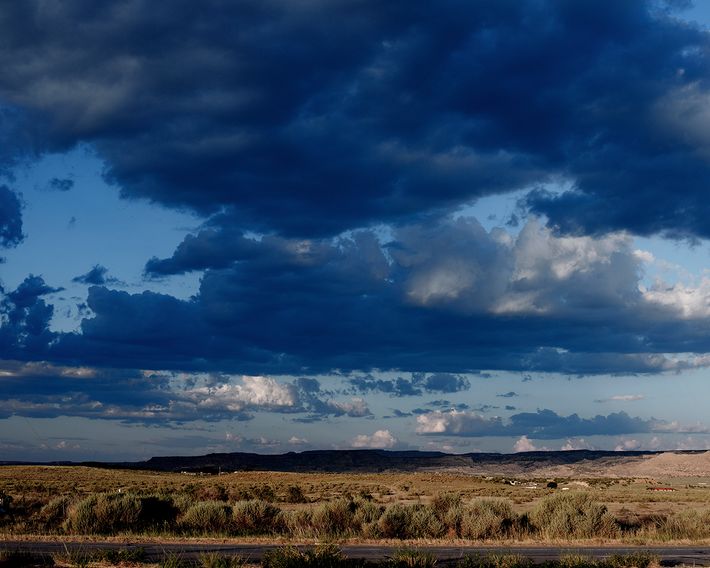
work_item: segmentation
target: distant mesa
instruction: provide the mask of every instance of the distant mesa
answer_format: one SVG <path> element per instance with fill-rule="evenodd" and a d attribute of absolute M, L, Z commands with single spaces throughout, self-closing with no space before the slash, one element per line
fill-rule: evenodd
<path fill-rule="evenodd" d="M 358 450 L 318 450 L 272 455 L 249 453 L 216 453 L 199 456 L 162 456 L 139 462 L 51 462 L 52 465 L 82 465 L 96 467 L 124 468 L 195 474 L 216 474 L 237 471 L 324 472 L 380 473 L 385 472 L 445 472 L 485 476 L 532 477 L 548 479 L 577 477 L 584 478 L 621 477 L 649 478 L 710 476 L 710 451 L 678 451 L 668 452 L 630 451 L 626 452 L 581 450 L 567 451 L 540 451 L 511 454 L 484 453 L 450 454 L 439 452 L 375 450 Z M 667 491 L 673 488 L 653 485 L 650 490 Z M 28 462 L 0 462 L 1 466 Z"/>

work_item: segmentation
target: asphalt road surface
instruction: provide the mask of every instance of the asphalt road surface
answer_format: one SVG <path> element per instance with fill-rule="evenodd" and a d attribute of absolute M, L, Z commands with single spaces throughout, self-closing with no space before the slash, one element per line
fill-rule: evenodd
<path fill-rule="evenodd" d="M 617 554 L 628 554 L 638 552 L 649 552 L 659 557 L 663 566 L 687 565 L 710 566 L 710 547 L 692 546 L 668 547 L 526 547 L 498 547 L 422 546 L 415 549 L 436 555 L 440 564 L 453 563 L 464 556 L 478 554 L 484 555 L 514 553 L 528 557 L 537 563 L 555 559 L 564 554 L 581 554 L 598 559 Z M 0 550 L 24 550 L 39 554 L 61 553 L 70 550 L 77 550 L 88 553 L 94 550 L 125 549 L 143 548 L 146 560 L 157 561 L 169 555 L 176 555 L 184 559 L 197 559 L 202 553 L 215 552 L 226 555 L 234 555 L 254 561 L 260 560 L 265 552 L 278 547 L 277 545 L 241 544 L 139 543 L 135 544 L 111 542 L 33 541 L 8 541 L 0 541 Z M 381 560 L 391 556 L 401 547 L 370 545 L 344 545 L 339 548 L 346 557 L 373 560 Z"/>

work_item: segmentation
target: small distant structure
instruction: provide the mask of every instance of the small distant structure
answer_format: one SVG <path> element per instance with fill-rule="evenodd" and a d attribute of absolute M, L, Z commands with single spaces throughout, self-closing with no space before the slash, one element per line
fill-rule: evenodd
<path fill-rule="evenodd" d="M 652 491 L 664 491 L 668 492 L 675 491 L 675 489 L 671 487 L 648 487 L 647 490 Z"/>

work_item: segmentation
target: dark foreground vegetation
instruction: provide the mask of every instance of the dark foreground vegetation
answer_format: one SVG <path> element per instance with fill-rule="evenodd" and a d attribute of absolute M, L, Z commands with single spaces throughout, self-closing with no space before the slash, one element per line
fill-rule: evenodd
<path fill-rule="evenodd" d="M 81 497 L 59 496 L 40 506 L 17 508 L 8 505 L 0 529 L 5 534 L 100 535 L 140 534 L 158 536 L 278 537 L 289 539 L 415 539 L 524 540 L 564 540 L 638 538 L 650 540 L 698 540 L 710 538 L 710 511 L 683 510 L 672 514 L 618 519 L 586 492 L 555 493 L 540 499 L 529 512 L 516 512 L 509 500 L 497 498 L 479 498 L 464 500 L 459 493 L 439 493 L 427 504 L 378 504 L 363 498 L 344 497 L 311 506 L 302 504 L 302 495 L 294 488 L 287 504 L 278 505 L 264 499 L 199 501 L 187 494 L 143 494 L 132 492 L 96 493 Z"/>
<path fill-rule="evenodd" d="M 390 557 L 377 561 L 346 558 L 335 545 L 326 545 L 315 548 L 301 549 L 294 547 L 282 547 L 266 553 L 262 561 L 257 563 L 244 558 L 213 553 L 202 554 L 197 560 L 188 560 L 177 554 L 167 554 L 157 562 L 148 562 L 140 549 L 83 552 L 74 550 L 52 555 L 38 555 L 26 550 L 0 550 L 0 568 L 67 566 L 86 567 L 93 566 L 156 566 L 160 568 L 238 568 L 250 566 L 260 566 L 264 568 L 432 568 L 437 565 L 437 559 L 431 554 L 411 549 L 403 549 L 396 552 Z M 536 565 L 542 568 L 650 568 L 659 566 L 658 559 L 651 554 L 639 553 L 628 555 L 615 555 L 603 560 L 598 560 L 580 555 L 568 555 L 556 560 Z M 439 564 L 459 568 L 532 568 L 534 564 L 531 559 L 515 554 L 472 555 Z"/>

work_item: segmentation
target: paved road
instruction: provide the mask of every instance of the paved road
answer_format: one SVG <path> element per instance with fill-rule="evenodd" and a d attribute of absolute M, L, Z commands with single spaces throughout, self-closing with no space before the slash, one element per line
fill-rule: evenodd
<path fill-rule="evenodd" d="M 515 553 L 531 558 L 537 563 L 555 559 L 564 554 L 581 554 L 599 559 L 616 554 L 628 554 L 636 552 L 649 552 L 660 557 L 663 566 L 685 565 L 710 566 L 710 547 L 694 547 L 690 546 L 670 547 L 580 547 L 573 548 L 551 547 L 496 547 L 422 546 L 415 549 L 436 555 L 440 564 L 452 563 L 464 556 L 475 554 L 496 554 Z M 74 549 L 89 553 L 93 550 L 126 549 L 140 548 L 144 549 L 147 560 L 159 560 L 168 555 L 174 554 L 186 559 L 195 559 L 205 552 L 216 552 L 227 555 L 237 555 L 244 558 L 256 561 L 260 560 L 265 552 L 278 547 L 274 545 L 248 544 L 196 544 L 184 543 L 154 544 L 148 543 L 132 544 L 109 542 L 86 542 L 0 541 L 0 550 L 28 550 L 40 554 L 50 554 Z M 374 560 L 385 559 L 397 551 L 399 547 L 370 545 L 346 545 L 339 547 L 347 557 Z"/>

